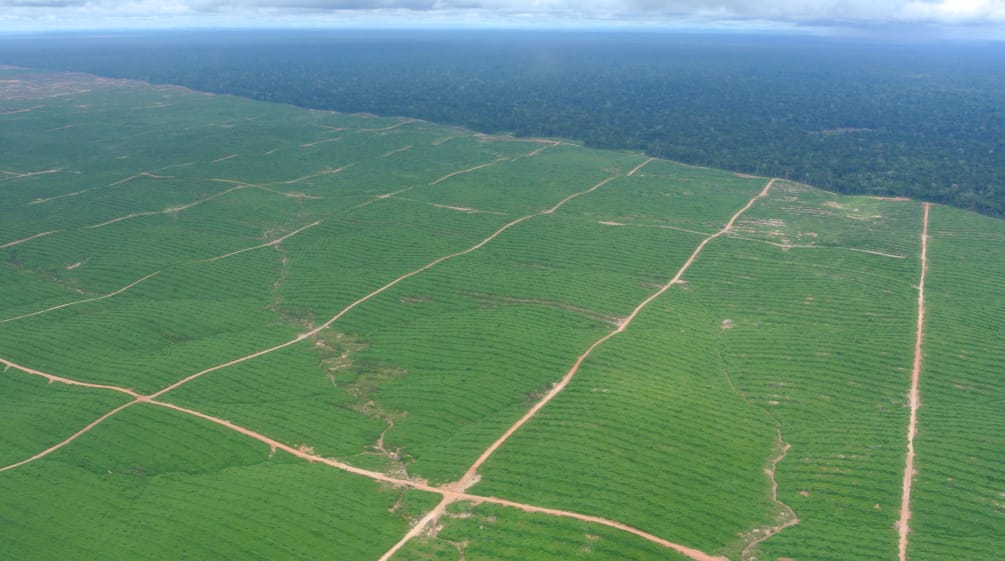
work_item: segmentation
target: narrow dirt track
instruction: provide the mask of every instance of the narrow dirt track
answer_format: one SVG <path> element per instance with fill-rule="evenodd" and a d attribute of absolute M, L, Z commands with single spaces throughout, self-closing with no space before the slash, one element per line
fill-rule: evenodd
<path fill-rule="evenodd" d="M 279 181 L 278 184 L 285 185 L 292 185 L 312 178 L 337 174 L 355 165 L 355 162 L 353 162 L 334 169 L 328 169 L 312 174 L 285 181 Z"/>
<path fill-rule="evenodd" d="M 17 468 L 42 458 L 56 451 L 72 442 L 118 412 L 139 402 L 137 399 L 126 403 L 104 414 L 87 425 L 83 428 L 66 439 L 55 445 L 31 457 L 11 465 L 0 467 L 0 473 Z"/>
<path fill-rule="evenodd" d="M 438 203 L 426 202 L 425 204 L 438 208 L 471 214 L 489 214 L 501 216 L 504 216 L 508 213 L 497 211 L 490 211 L 467 207 L 439 204 Z M 409 200 L 422 203 L 424 201 L 418 201 L 414 199 L 409 199 L 403 198 L 400 200 Z"/>
<path fill-rule="evenodd" d="M 321 463 L 340 470 L 369 478 L 379 482 L 386 483 L 401 487 L 407 487 L 435 493 L 441 492 L 432 486 L 416 482 L 394 478 L 383 473 L 359 468 L 339 461 L 319 456 L 283 443 L 229 421 L 222 419 L 197 411 L 166 402 L 149 399 L 147 402 L 153 405 L 169 409 L 205 420 L 267 444 L 274 450 L 281 450 L 311 463 Z"/>
<path fill-rule="evenodd" d="M 808 244 L 791 244 L 775 242 L 767 239 L 754 238 L 734 235 L 732 239 L 754 242 L 770 245 L 786 251 L 793 249 L 833 250 L 849 251 L 874 255 L 897 259 L 906 259 L 908 256 L 887 253 L 874 250 L 839 246 L 835 246 Z"/>
<path fill-rule="evenodd" d="M 344 139 L 344 135 L 332 138 L 324 139 L 313 142 L 300 144 L 300 147 L 305 148 L 316 146 L 322 144 L 340 141 Z"/>
<path fill-rule="evenodd" d="M 541 214 L 548 215 L 552 214 L 569 201 L 573 199 L 590 193 L 601 187 L 611 181 L 617 178 L 617 176 L 611 176 L 594 185 L 588 190 L 570 195 L 560 201 L 552 207 L 542 212 Z"/>
<path fill-rule="evenodd" d="M 113 292 L 100 296 L 66 303 L 23 315 L 0 320 L 0 324 L 22 319 L 73 306 L 101 300 L 117 296 L 166 270 L 162 269 L 153 272 Z M 262 244 L 237 250 L 226 254 L 202 260 L 194 261 L 187 263 L 203 263 L 216 261 L 254 250 L 275 246 L 307 229 L 320 224 L 324 221 L 320 220 L 298 229 L 275 240 Z"/>
<path fill-rule="evenodd" d="M 43 108 L 45 106 L 34 106 L 32 107 L 19 109 L 15 110 L 11 110 L 0 112 L 0 115 L 8 115 L 24 113 L 30 112 L 36 109 Z"/>
<path fill-rule="evenodd" d="M 921 270 L 918 288 L 918 308 L 916 330 L 916 337 L 909 398 L 910 406 L 910 414 L 907 435 L 907 449 L 902 489 L 902 497 L 900 509 L 900 516 L 897 526 L 899 536 L 898 545 L 898 561 L 906 561 L 910 518 L 911 518 L 910 504 L 913 479 L 915 473 L 914 464 L 915 453 L 914 440 L 917 430 L 917 412 L 920 405 L 920 394 L 919 390 L 923 347 L 925 307 L 924 291 L 928 266 L 927 255 L 930 203 L 924 203 L 923 230 L 921 236 Z"/>
<path fill-rule="evenodd" d="M 546 145 L 531 151 L 525 157 L 533 157 L 539 154 L 546 149 L 558 146 L 562 143 L 554 140 L 552 143 Z"/>
<path fill-rule="evenodd" d="M 104 222 L 99 224 L 84 226 L 84 228 L 91 229 L 103 227 L 126 220 L 138 217 L 176 213 L 211 201 L 236 191 L 251 187 L 248 185 L 238 185 L 218 193 L 181 205 L 170 207 L 156 211 L 146 211 L 133 213 Z"/>
<path fill-rule="evenodd" d="M 102 185 L 81 190 L 45 198 L 39 198 L 27 203 L 31 205 L 41 204 L 65 198 L 77 196 L 89 192 L 107 187 L 114 187 L 128 182 L 141 177 L 145 177 L 153 179 L 171 179 L 176 176 L 165 176 L 159 175 L 149 172 L 142 172 L 106 185 Z"/>
<path fill-rule="evenodd" d="M 403 538 L 396 543 L 380 557 L 378 561 L 388 561 L 405 545 L 414 538 L 422 534 L 431 525 L 436 523 L 446 512 L 446 508 L 458 499 L 455 497 L 444 495 L 440 502 L 424 516 L 405 534 Z"/>
<path fill-rule="evenodd" d="M 350 131 L 346 134 L 355 134 L 369 132 L 379 132 L 392 130 L 408 124 L 418 122 L 422 122 L 417 119 L 405 119 L 392 125 L 380 128 L 375 128 L 359 129 L 352 131 Z"/>
<path fill-rule="evenodd" d="M 595 516 L 581 514 L 573 512 L 535 506 L 492 497 L 480 497 L 476 495 L 464 494 L 460 498 L 477 503 L 487 503 L 516 508 L 526 512 L 569 518 L 611 527 L 634 535 L 678 552 L 696 561 L 729 561 L 723 557 L 711 555 L 693 548 L 674 543 L 649 533 L 619 522 Z"/>
<path fill-rule="evenodd" d="M 0 173 L 15 179 L 29 177 L 54 173 L 57 173 L 63 170 L 63 168 L 53 168 L 35 172 L 27 172 L 23 173 L 0 170 Z"/>
<path fill-rule="evenodd" d="M 28 237 L 17 240 L 0 245 L 0 249 L 2 249 L 10 247 L 33 240 L 42 237 L 56 233 L 62 230 L 52 230 L 33 235 Z"/>
<path fill-rule="evenodd" d="M 153 179 L 170 179 L 175 177 L 173 176 L 164 176 L 158 175 L 148 172 L 142 172 L 126 178 L 109 184 L 106 186 L 116 186 L 137 179 L 141 177 L 145 177 Z"/>
<path fill-rule="evenodd" d="M 98 187 L 94 187 L 73 192 L 46 198 L 38 198 L 27 203 L 29 206 L 34 205 L 41 204 L 61 199 L 80 195 L 87 192 L 97 189 L 101 188 L 100 186 Z"/>
<path fill-rule="evenodd" d="M 408 145 L 385 153 L 379 158 L 386 158 L 397 153 L 403 152 L 412 149 L 415 145 Z"/>
<path fill-rule="evenodd" d="M 84 382 L 79 381 L 47 373 L 18 364 L 2 358 L 0 358 L 0 364 L 2 364 L 7 368 L 13 368 L 28 374 L 44 378 L 51 383 L 61 383 L 61 384 L 114 391 L 125 394 L 137 399 L 142 398 L 142 395 L 130 389 L 117 386 Z"/>
<path fill-rule="evenodd" d="M 436 185 L 452 177 L 463 174 L 472 172 L 501 162 L 507 160 L 507 158 L 498 158 L 492 161 L 461 170 L 450 173 L 431 182 L 429 185 Z"/>
<path fill-rule="evenodd" d="M 628 172 L 627 176 L 631 177 L 632 176 L 645 166 L 656 159 L 651 157 L 644 161 Z"/>
<path fill-rule="evenodd" d="M 65 308 L 81 304 L 98 301 L 116 296 L 157 275 L 161 271 L 155 271 L 125 286 L 105 295 L 79 300 L 58 305 L 34 312 L 18 316 L 0 320 L 0 324 L 35 316 Z"/>

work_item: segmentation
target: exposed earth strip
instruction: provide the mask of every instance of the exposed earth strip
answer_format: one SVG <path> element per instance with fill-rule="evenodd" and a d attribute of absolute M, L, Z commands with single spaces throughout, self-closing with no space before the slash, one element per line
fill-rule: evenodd
<path fill-rule="evenodd" d="M 5 369 L 12 368 L 33 375 L 45 378 L 50 383 L 60 383 L 68 385 L 107 390 L 123 393 L 137 399 L 142 397 L 140 394 L 130 389 L 117 386 L 84 382 L 71 379 L 47 373 L 21 365 L 5 359 L 0 358 L 0 364 L 4 365 Z"/>
<path fill-rule="evenodd" d="M 651 157 L 638 165 L 626 174 L 630 177 L 634 175 L 643 167 L 651 162 L 656 159 Z"/>
<path fill-rule="evenodd" d="M 0 249 L 8 248 L 34 239 L 53 234 L 59 232 L 59 230 L 53 230 L 36 234 L 28 237 L 13 241 L 5 243 L 0 245 Z"/>
<path fill-rule="evenodd" d="M 113 297 L 124 292 L 158 274 L 161 271 L 155 271 L 127 285 L 112 292 L 103 295 L 85 299 L 69 302 L 15 317 L 0 320 L 0 324 L 5 323 L 38 315 L 76 305 L 97 301 Z"/>
<path fill-rule="evenodd" d="M 492 161 L 461 170 L 450 173 L 439 178 L 431 182 L 429 185 L 436 185 L 454 176 L 467 173 L 493 165 L 506 160 L 508 158 L 498 158 Z"/>
<path fill-rule="evenodd" d="M 78 438 L 88 432 L 103 421 L 126 408 L 138 403 L 138 399 L 121 405 L 109 411 L 96 419 L 66 439 L 38 453 L 33 456 L 8 466 L 0 467 L 0 473 L 17 468 L 46 456 L 65 446 Z"/>
<path fill-rule="evenodd" d="M 921 270 L 918 288 L 918 307 L 915 346 L 909 397 L 910 413 L 907 435 L 907 449 L 902 489 L 902 497 L 900 509 L 900 516 L 897 526 L 899 535 L 898 546 L 898 561 L 906 561 L 910 518 L 911 518 L 910 503 L 913 478 L 915 473 L 914 464 L 915 453 L 914 440 L 917 430 L 917 412 L 920 405 L 919 387 L 922 364 L 925 307 L 924 292 L 928 265 L 927 258 L 928 229 L 931 203 L 924 203 L 923 226 L 921 237 Z"/>

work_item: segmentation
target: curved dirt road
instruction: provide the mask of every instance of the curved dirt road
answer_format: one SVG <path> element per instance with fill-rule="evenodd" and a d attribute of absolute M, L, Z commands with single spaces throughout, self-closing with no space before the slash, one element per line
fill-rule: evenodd
<path fill-rule="evenodd" d="M 116 296 L 160 273 L 160 271 L 155 271 L 125 286 L 105 295 L 79 300 L 58 305 L 34 312 L 18 316 L 0 320 L 0 324 L 22 319 L 77 305 L 98 301 Z"/>
<path fill-rule="evenodd" d="M 40 233 L 17 240 L 5 243 L 0 245 L 0 249 L 2 249 L 10 247 L 33 240 L 42 237 L 56 233 L 60 232 L 60 230 L 53 230 Z"/>
<path fill-rule="evenodd" d="M 99 417 L 66 439 L 55 445 L 26 459 L 4 467 L 0 467 L 0 473 L 17 468 L 42 458 L 54 452 L 70 443 L 86 433 L 102 422 L 124 409 L 133 405 L 139 402 L 139 400 L 134 400 L 121 405 L 113 409 Z"/>
<path fill-rule="evenodd" d="M 627 176 L 631 177 L 636 173 L 642 168 L 651 162 L 655 160 L 655 158 L 651 157 L 644 161 L 628 172 Z"/>
<path fill-rule="evenodd" d="M 51 383 L 60 383 L 68 385 L 107 390 L 114 391 L 128 395 L 136 399 L 144 397 L 133 390 L 117 386 L 84 382 L 79 381 L 47 373 L 21 365 L 5 359 L 0 358 L 0 364 L 2 364 L 7 368 L 12 368 L 33 375 L 45 378 Z"/>

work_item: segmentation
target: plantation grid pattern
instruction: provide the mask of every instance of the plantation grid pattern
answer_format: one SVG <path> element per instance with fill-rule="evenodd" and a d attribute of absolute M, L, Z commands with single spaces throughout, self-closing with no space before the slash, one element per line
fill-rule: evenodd
<path fill-rule="evenodd" d="M 311 111 L 134 82 L 0 68 L 2 299 L 0 303 L 0 416 L 8 430 L 0 437 L 1 557 L 13 559 L 90 558 L 479 559 L 992 559 L 1005 545 L 1002 421 L 994 412 L 1005 391 L 994 371 L 1004 352 L 995 339 L 1005 310 L 1001 256 L 1005 230 L 1000 221 L 910 200 L 836 196 L 801 184 L 687 166 L 628 153 L 592 150 L 565 141 L 492 136 L 415 120 Z M 974 411 L 964 426 L 956 414 Z"/>

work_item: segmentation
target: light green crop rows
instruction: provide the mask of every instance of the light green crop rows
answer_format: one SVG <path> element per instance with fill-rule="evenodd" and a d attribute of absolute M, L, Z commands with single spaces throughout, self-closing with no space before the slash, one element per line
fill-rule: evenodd
<path fill-rule="evenodd" d="M 913 560 L 995 559 L 1005 548 L 1005 418 L 1002 411 L 1005 404 L 1005 335 L 1001 326 L 1005 311 L 1005 226 L 1002 222 L 943 207 L 933 207 L 931 215 L 928 280 L 926 284 L 927 320 L 918 427 L 916 468 L 917 474 L 912 495 L 913 522 L 909 554 Z"/>
<path fill-rule="evenodd" d="M 760 199 L 767 180 L 544 140 L 488 136 L 419 121 L 313 111 L 93 77 L 2 70 L 4 110 L 0 125 L 0 358 L 56 375 L 150 394 L 171 387 L 156 399 L 234 424 L 223 426 L 139 399 L 50 454 L 0 473 L 0 557 L 15 559 L 380 559 L 448 490 L 430 487 L 457 481 L 484 451 L 551 390 L 594 343 L 626 326 L 587 357 L 571 382 L 486 460 L 467 492 L 613 520 L 675 543 L 732 559 L 895 559 L 917 307 L 922 206 L 917 202 L 836 195 L 780 180 Z M 930 231 L 928 303 L 908 559 L 993 559 L 1003 547 L 1001 383 L 1001 222 L 933 206 Z M 683 559 L 653 541 L 601 524 L 472 501 L 468 495 L 402 548 L 393 559 Z M 30 459 L 132 398 L 126 393 L 53 383 L 10 366 L 0 376 L 0 469 Z M 700 247 L 691 268 L 626 324 L 633 310 L 664 287 Z M 374 472 L 346 474 L 322 457 Z M 728 232 L 723 226 L 751 200 Z"/>
<path fill-rule="evenodd" d="M 493 505 L 472 507 L 467 503 L 452 508 L 443 526 L 435 536 L 419 538 L 412 542 L 394 558 L 404 561 L 442 560 L 454 561 L 462 558 L 471 561 L 523 561 L 531 554 L 534 559 L 544 561 L 587 560 L 598 561 L 645 560 L 684 561 L 687 557 L 623 532 L 597 524 L 526 513 Z"/>
<path fill-rule="evenodd" d="M 349 560 L 375 558 L 408 528 L 408 518 L 430 505 L 428 496 L 409 493 L 404 505 L 389 513 L 403 492 L 291 458 L 281 452 L 271 456 L 266 445 L 235 437 L 229 431 L 144 404 L 124 410 L 70 446 L 42 460 L 2 475 L 0 487 L 5 500 L 0 508 L 0 523 L 4 527 L 3 557 L 28 561 L 61 558 L 104 560 L 241 558 L 246 559 L 332 559 Z"/>

